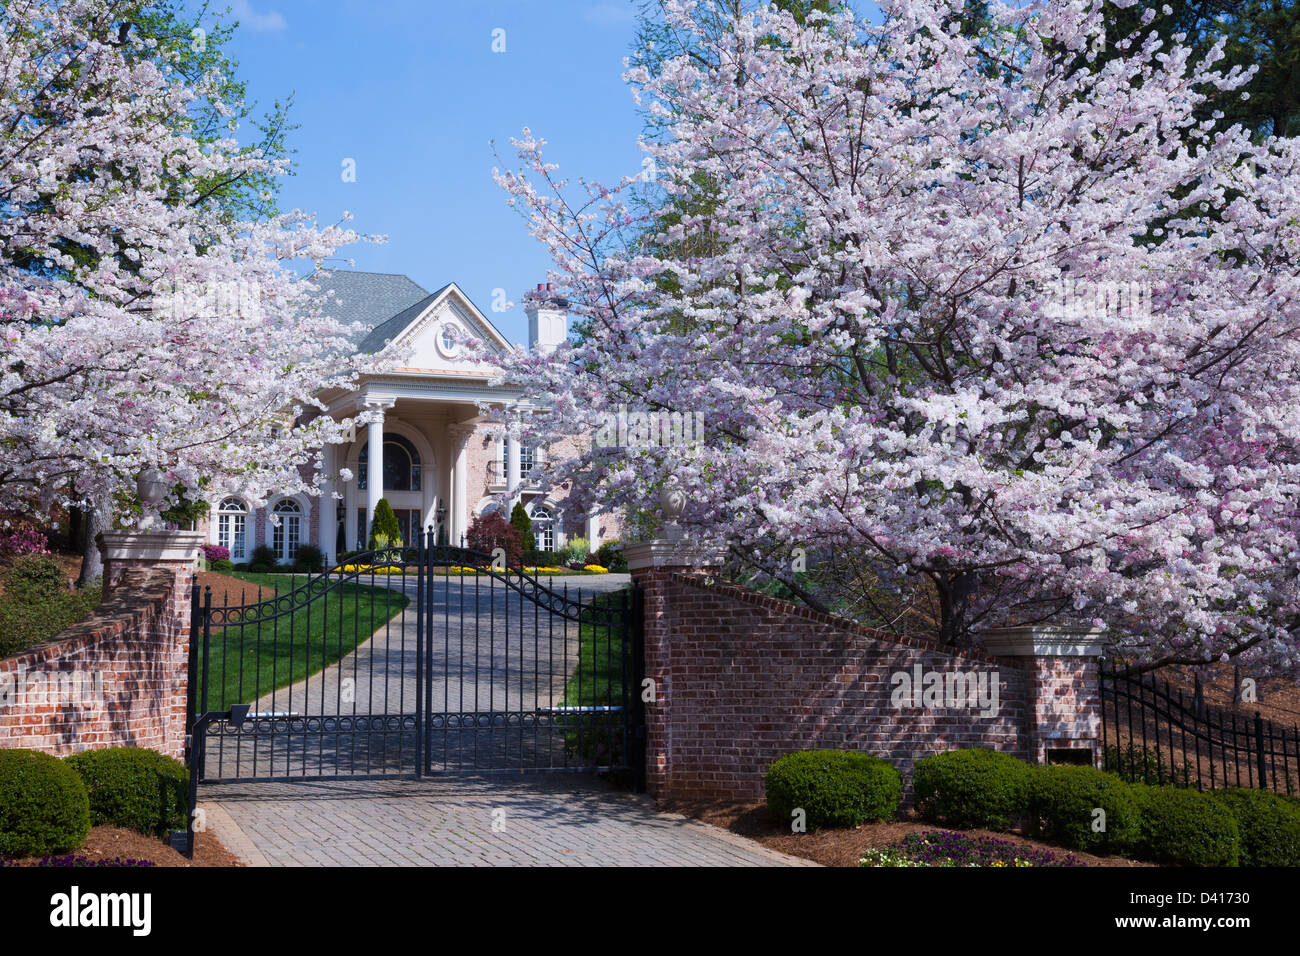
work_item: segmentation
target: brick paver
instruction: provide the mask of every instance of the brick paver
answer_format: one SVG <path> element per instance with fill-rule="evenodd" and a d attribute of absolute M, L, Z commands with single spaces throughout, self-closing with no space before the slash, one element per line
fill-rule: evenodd
<path fill-rule="evenodd" d="M 587 776 L 540 775 L 529 777 L 439 777 L 422 779 L 298 781 L 282 783 L 204 785 L 199 796 L 210 826 L 227 847 L 253 865 L 292 866 L 405 865 L 589 865 L 716 866 L 812 865 L 807 861 L 781 854 L 728 832 L 679 815 L 657 813 L 650 798 L 620 791 Z"/>

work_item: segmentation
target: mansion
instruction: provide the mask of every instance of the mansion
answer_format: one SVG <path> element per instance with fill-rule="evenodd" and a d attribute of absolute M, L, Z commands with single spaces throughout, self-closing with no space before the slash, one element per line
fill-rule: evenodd
<path fill-rule="evenodd" d="M 533 450 L 504 435 L 502 426 L 487 423 L 479 403 L 528 413 L 517 388 L 489 385 L 493 372 L 463 356 L 461 342 L 473 337 L 504 353 L 510 344 L 454 282 L 430 293 L 406 276 L 334 270 L 312 278 L 334 301 L 333 314 L 343 322 L 363 324 L 356 348 L 376 355 L 391 344 L 407 352 L 406 364 L 385 374 L 362 377 L 355 390 L 322 393 L 330 415 L 344 419 L 366 409 L 381 412 L 377 421 L 359 427 L 354 441 L 324 448 L 324 472 L 330 476 L 348 468 L 352 479 L 326 482 L 326 495 L 271 495 L 261 509 L 234 495 L 212 502 L 207 521 L 208 542 L 228 548 L 233 562 L 247 562 L 255 546 L 271 546 L 281 564 L 294 561 L 300 544 L 319 545 L 329 567 L 345 552 L 367 549 L 370 521 L 382 496 L 393 508 L 407 545 L 422 526 L 435 528 L 438 542 L 462 543 L 472 518 L 500 505 L 499 494 L 524 482 L 518 497 L 529 514 L 539 550 L 559 550 L 573 537 L 586 537 L 592 551 L 618 534 L 617 516 L 577 513 L 565 507 L 565 492 L 529 484 L 527 478 L 536 461 Z M 566 303 L 541 285 L 526 303 L 531 348 L 549 352 L 567 337 Z"/>

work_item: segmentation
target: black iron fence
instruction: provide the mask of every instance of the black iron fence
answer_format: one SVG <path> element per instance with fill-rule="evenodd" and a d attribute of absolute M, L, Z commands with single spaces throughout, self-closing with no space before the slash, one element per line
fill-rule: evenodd
<path fill-rule="evenodd" d="M 1300 794 L 1300 730 L 1263 719 L 1257 711 L 1251 718 L 1205 705 L 1152 674 L 1133 675 L 1119 662 L 1102 662 L 1100 679 L 1104 768 L 1134 782 L 1212 789 L 1243 787 L 1270 790 L 1289 795 Z"/>

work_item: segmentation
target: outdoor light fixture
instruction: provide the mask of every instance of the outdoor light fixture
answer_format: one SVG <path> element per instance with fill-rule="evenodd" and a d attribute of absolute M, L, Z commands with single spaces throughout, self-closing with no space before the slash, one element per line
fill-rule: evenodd
<path fill-rule="evenodd" d="M 144 514 L 139 526 L 142 530 L 151 528 L 158 522 L 157 506 L 164 498 L 168 490 L 168 483 L 161 472 L 156 467 L 150 466 L 141 471 L 137 479 L 137 492 L 143 506 Z"/>

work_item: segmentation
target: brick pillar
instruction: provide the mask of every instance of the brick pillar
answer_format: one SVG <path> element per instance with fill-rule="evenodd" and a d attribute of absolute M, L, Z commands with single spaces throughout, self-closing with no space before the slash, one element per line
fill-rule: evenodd
<path fill-rule="evenodd" d="M 101 533 L 96 540 L 104 561 L 104 586 L 106 602 L 111 594 L 115 600 L 130 599 L 125 592 L 131 581 L 142 579 L 135 571 L 162 573 L 170 591 L 163 610 L 148 626 L 148 633 L 136 636 L 142 645 L 148 647 L 148 685 L 155 698 L 147 708 L 156 715 L 160 741 L 156 748 L 172 756 L 183 757 L 186 727 L 189 646 L 191 634 L 192 582 L 204 536 L 200 531 L 112 531 Z M 121 585 L 123 593 L 112 595 Z M 129 578 L 123 578 L 127 571 L 133 572 Z"/>
<path fill-rule="evenodd" d="M 1058 753 L 1050 755 L 1063 763 L 1074 757 L 1093 766 L 1101 766 L 1101 713 L 1098 659 L 1107 641 L 1099 629 L 1062 626 L 1027 626 L 993 629 L 982 635 L 987 650 L 994 655 L 1015 660 L 1028 668 L 1026 720 L 1027 750 L 1039 764 L 1049 761 L 1049 751 L 1086 751 L 1087 755 Z"/>
<path fill-rule="evenodd" d="M 623 550 L 633 581 L 643 591 L 645 650 L 644 675 L 655 682 L 655 700 L 645 703 L 646 737 L 646 789 L 652 795 L 662 800 L 673 794 L 672 767 L 673 741 L 671 731 L 673 633 L 677 626 L 677 617 L 669 599 L 669 581 L 673 573 L 720 565 L 720 556 L 715 552 L 678 540 L 656 539 L 625 545 Z"/>
<path fill-rule="evenodd" d="M 206 536 L 200 531 L 110 531 L 99 534 L 96 539 L 104 564 L 104 590 L 106 595 L 111 592 L 126 568 L 163 569 L 174 575 L 180 589 L 185 592 L 187 616 L 190 579 L 197 567 L 200 550 Z"/>

